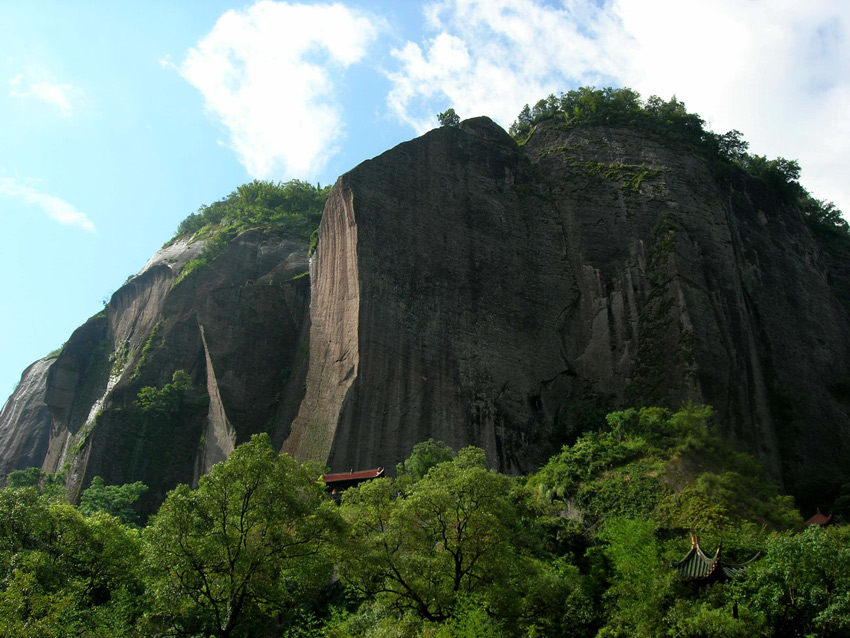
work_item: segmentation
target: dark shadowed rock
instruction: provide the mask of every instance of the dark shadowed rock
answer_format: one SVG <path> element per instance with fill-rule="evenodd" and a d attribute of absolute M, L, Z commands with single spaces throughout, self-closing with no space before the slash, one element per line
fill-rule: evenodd
<path fill-rule="evenodd" d="M 75 331 L 56 360 L 34 363 L 0 416 L 0 474 L 32 464 L 53 472 L 65 468 L 73 494 L 99 474 L 110 484 L 141 480 L 151 486 L 142 507 L 151 512 L 177 482 L 192 482 L 254 433 L 267 431 L 286 452 L 327 463 L 336 471 L 396 465 L 422 440 L 436 438 L 456 448 L 471 444 L 485 448 L 491 464 L 507 472 L 527 472 L 607 411 L 626 406 L 708 403 L 716 408 L 718 428 L 754 452 L 800 497 L 850 480 L 850 318 L 850 257 L 844 244 L 813 235 L 800 213 L 757 180 L 730 169 L 718 178 L 691 150 L 628 130 L 596 127 L 566 130 L 555 122 L 541 123 L 523 147 L 486 117 L 435 130 L 364 163 L 339 178 L 327 202 L 316 253 L 307 268 L 306 246 L 271 228 L 252 229 L 233 239 L 211 266 L 177 282 L 182 268 L 202 253 L 202 241 L 180 240 L 164 248 L 115 294 L 105 310 Z M 136 402 L 143 387 L 166 387 L 178 370 L 189 375 L 178 401 L 146 414 Z"/>
<path fill-rule="evenodd" d="M 4 448 L 8 466 L 37 465 L 49 472 L 67 471 L 69 490 L 75 495 L 98 474 L 109 484 L 141 480 L 152 488 L 143 498 L 142 508 L 151 511 L 178 482 L 192 482 L 254 433 L 268 432 L 281 443 L 286 437 L 302 394 L 306 360 L 309 293 L 306 246 L 272 229 L 249 230 L 236 237 L 213 265 L 177 282 L 182 267 L 200 254 L 204 243 L 180 240 L 164 248 L 114 294 L 106 309 L 75 331 L 55 361 L 34 363 L 19 388 L 22 399 L 11 398 L 9 442 Z M 191 382 L 177 405 L 164 412 L 143 413 L 136 400 L 143 387 L 163 388 L 177 371 L 187 372 Z"/>
<path fill-rule="evenodd" d="M 313 269 L 311 354 L 306 396 L 285 448 L 300 457 L 327 460 L 334 470 L 392 465 L 407 456 L 415 442 L 434 436 L 456 447 L 470 443 L 484 447 L 493 464 L 506 471 L 529 471 L 552 449 L 553 433 L 576 433 L 584 410 L 651 404 L 676 406 L 686 401 L 707 402 L 717 409 L 722 430 L 754 450 L 776 474 L 799 486 L 815 471 L 842 475 L 850 431 L 847 410 L 828 389 L 850 369 L 848 316 L 829 287 L 821 252 L 798 211 L 773 199 L 760 182 L 738 174 L 722 185 L 688 149 L 672 148 L 631 131 L 599 128 L 567 130 L 542 125 L 522 148 L 487 118 L 474 118 L 456 129 L 440 128 L 362 164 L 338 180 L 326 209 Z"/>

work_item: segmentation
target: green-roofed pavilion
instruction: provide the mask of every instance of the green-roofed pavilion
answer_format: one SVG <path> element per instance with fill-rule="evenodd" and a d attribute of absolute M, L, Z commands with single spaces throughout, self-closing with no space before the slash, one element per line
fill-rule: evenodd
<path fill-rule="evenodd" d="M 691 536 L 692 543 L 691 548 L 684 558 L 671 566 L 676 569 L 683 580 L 700 583 L 704 583 L 728 580 L 741 573 L 754 561 L 758 558 L 758 554 L 745 563 L 738 565 L 731 564 L 722 560 L 722 542 L 717 548 L 713 555 L 706 554 L 700 546 L 698 536 Z"/>

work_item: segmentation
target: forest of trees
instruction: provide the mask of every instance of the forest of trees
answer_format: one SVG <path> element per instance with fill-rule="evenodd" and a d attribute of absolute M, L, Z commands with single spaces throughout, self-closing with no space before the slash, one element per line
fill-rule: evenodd
<path fill-rule="evenodd" d="M 306 241 L 317 227 L 322 215 L 323 208 L 331 187 L 311 184 L 300 180 L 281 182 L 255 180 L 239 187 L 225 198 L 208 206 L 202 206 L 197 213 L 191 214 L 178 225 L 176 237 L 190 235 L 213 227 L 230 228 L 238 231 L 257 226 L 280 226 L 286 228 L 293 236 Z"/>
<path fill-rule="evenodd" d="M 330 637 L 755 636 L 844 636 L 850 629 L 850 532 L 847 527 L 804 528 L 790 498 L 781 495 L 755 460 L 711 433 L 711 409 L 689 405 L 675 413 L 655 407 L 609 413 L 604 426 L 584 434 L 529 477 L 508 477 L 488 468 L 483 450 L 469 447 L 456 451 L 434 440 L 416 445 L 410 458 L 396 468 L 397 478 L 378 478 L 345 491 L 339 504 L 326 495 L 320 466 L 277 454 L 266 435 L 254 436 L 192 488 L 184 484 L 171 491 L 157 513 L 140 527 L 127 507 L 144 489 L 143 485 L 110 486 L 95 478 L 74 508 L 54 481 L 35 470 L 14 472 L 0 497 L 0 636 L 225 636 Z M 698 533 L 708 550 L 723 542 L 724 554 L 738 563 L 761 551 L 760 557 L 739 578 L 702 586 L 682 581 L 671 565 L 687 552 L 691 533 Z"/>

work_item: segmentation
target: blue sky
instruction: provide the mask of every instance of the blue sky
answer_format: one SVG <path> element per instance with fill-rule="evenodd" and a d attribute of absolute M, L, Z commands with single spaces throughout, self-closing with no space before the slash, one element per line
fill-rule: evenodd
<path fill-rule="evenodd" d="M 800 159 L 804 186 L 850 212 L 850 187 L 844 166 L 850 153 L 850 4 L 843 0 L 605 0 L 490 0 L 287 2 L 30 0 L 0 5 L 0 216 L 5 239 L 0 258 L 0 396 L 9 394 L 26 366 L 59 345 L 170 237 L 182 218 L 254 178 L 330 183 L 352 166 L 436 125 L 434 114 L 452 105 L 462 117 L 487 114 L 507 128 L 524 103 L 586 84 L 633 87 L 644 95 L 677 96 L 718 130 L 741 129 L 756 153 Z"/>

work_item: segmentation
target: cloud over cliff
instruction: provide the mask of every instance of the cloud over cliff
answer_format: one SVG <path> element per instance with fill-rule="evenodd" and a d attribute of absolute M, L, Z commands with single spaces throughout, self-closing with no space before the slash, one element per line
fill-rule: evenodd
<path fill-rule="evenodd" d="M 226 128 L 228 145 L 252 177 L 315 176 L 321 169 L 344 131 L 343 112 L 336 100 L 336 83 L 345 68 L 363 59 L 369 44 L 376 36 L 376 27 L 367 16 L 341 5 L 303 5 L 263 1 L 243 11 L 231 10 L 221 16 L 212 30 L 191 49 L 179 68 L 180 74 L 203 93 L 206 109 Z"/>

